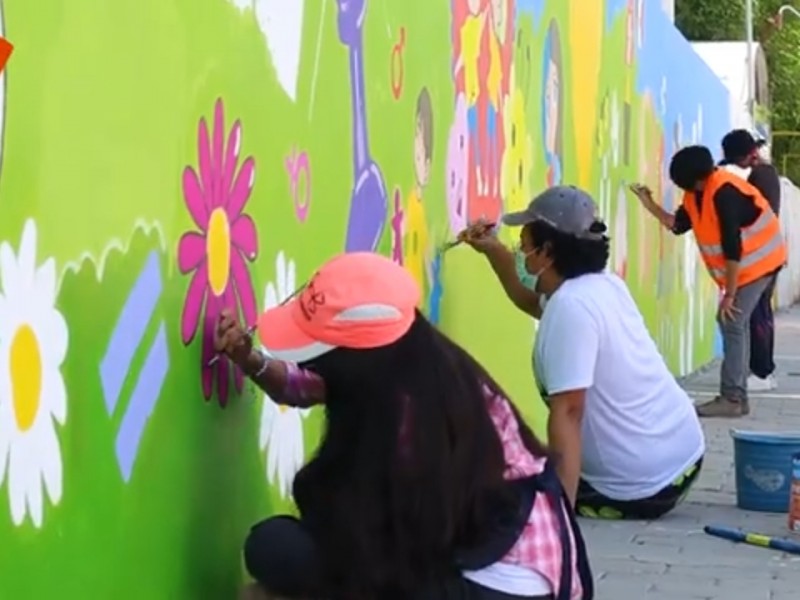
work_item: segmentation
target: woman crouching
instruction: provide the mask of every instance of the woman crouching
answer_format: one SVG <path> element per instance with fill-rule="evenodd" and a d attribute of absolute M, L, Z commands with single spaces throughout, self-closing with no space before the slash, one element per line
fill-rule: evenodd
<path fill-rule="evenodd" d="M 545 451 L 498 384 L 467 352 L 438 331 L 416 309 L 421 293 L 411 274 L 385 257 L 369 253 L 351 253 L 335 257 L 322 266 L 296 298 L 261 315 L 257 329 L 265 351 L 254 350 L 248 335 L 228 313 L 222 316 L 214 342 L 279 404 L 303 407 L 324 404 L 327 424 L 318 452 L 296 476 L 292 492 L 301 517 L 275 516 L 254 526 L 245 543 L 245 563 L 262 597 L 345 600 L 471 599 L 592 600 L 592 581 L 584 544 L 570 506 Z"/>

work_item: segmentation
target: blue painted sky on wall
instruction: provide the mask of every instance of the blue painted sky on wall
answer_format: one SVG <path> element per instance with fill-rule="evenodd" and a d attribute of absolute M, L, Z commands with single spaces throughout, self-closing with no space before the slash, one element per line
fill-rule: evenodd
<path fill-rule="evenodd" d="M 537 27 L 542 18 L 547 0 L 517 0 L 516 5 L 517 15 L 524 13 L 528 16 L 532 17 L 534 26 Z"/>
<path fill-rule="evenodd" d="M 699 142 L 709 147 L 715 155 L 719 154 L 720 140 L 730 126 L 730 103 L 727 89 L 674 26 L 656 0 L 646 2 L 642 46 L 637 51 L 637 94 L 644 94 L 648 89 L 653 96 L 665 135 L 665 160 L 669 161 L 670 156 L 678 149 L 674 134 L 677 123 L 681 123 L 682 145 L 691 143 L 692 125 L 697 119 L 698 111 L 702 110 L 702 126 Z"/>

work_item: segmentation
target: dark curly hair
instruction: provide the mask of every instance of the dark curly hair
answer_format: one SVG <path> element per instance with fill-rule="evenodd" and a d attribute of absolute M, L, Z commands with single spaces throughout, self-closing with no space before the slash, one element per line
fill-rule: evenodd
<path fill-rule="evenodd" d="M 675 153 L 671 160 L 669 170 L 670 178 L 675 185 L 685 191 L 692 191 L 696 189 L 697 183 L 706 179 L 716 168 L 711 151 L 706 146 L 695 145 L 685 147 Z"/>
<path fill-rule="evenodd" d="M 318 543 L 334 598 L 403 600 L 428 583 L 454 573 L 456 549 L 473 547 L 487 538 L 498 510 L 512 509 L 514 500 L 504 480 L 505 461 L 503 448 L 488 410 L 487 391 L 507 398 L 502 389 L 470 354 L 434 328 L 419 311 L 409 332 L 390 346 L 364 350 L 338 348 L 307 364 L 325 379 L 327 428 L 317 454 L 296 476 L 292 491 L 304 524 Z M 544 456 L 546 451 L 513 407 L 524 444 L 536 456 Z"/>
<path fill-rule="evenodd" d="M 600 235 L 598 239 L 583 239 L 570 234 L 562 233 L 543 221 L 535 221 L 525 226 L 536 250 L 543 250 L 553 261 L 553 269 L 565 279 L 571 279 L 587 274 L 605 271 L 610 255 L 610 249 L 609 238 L 605 235 Z M 604 234 L 607 226 L 599 220 L 592 225 L 590 232 L 598 234 Z"/>

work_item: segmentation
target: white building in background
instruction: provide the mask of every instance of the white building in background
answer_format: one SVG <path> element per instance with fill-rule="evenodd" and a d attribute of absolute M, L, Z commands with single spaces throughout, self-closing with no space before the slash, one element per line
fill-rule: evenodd
<path fill-rule="evenodd" d="M 755 132 L 764 139 L 771 140 L 768 117 L 759 118 L 758 113 L 755 119 L 748 113 L 747 44 L 743 41 L 724 41 L 720 42 L 693 42 L 692 47 L 718 77 L 730 92 L 730 111 L 733 128 L 744 128 Z M 755 75 L 755 101 L 761 107 L 768 110 L 770 106 L 768 70 L 765 55 L 759 43 L 754 43 L 753 48 Z"/>

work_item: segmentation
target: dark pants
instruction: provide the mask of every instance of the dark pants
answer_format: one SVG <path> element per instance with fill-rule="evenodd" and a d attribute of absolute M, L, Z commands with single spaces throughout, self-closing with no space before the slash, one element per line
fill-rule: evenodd
<path fill-rule="evenodd" d="M 263 521 L 252 528 L 244 545 L 244 558 L 247 569 L 251 576 L 268 592 L 290 600 L 329 598 L 330 594 L 326 587 L 323 571 L 315 542 L 300 520 L 286 516 L 278 516 Z M 552 596 L 515 596 L 488 589 L 455 574 L 450 580 L 440 582 L 414 596 L 414 600 L 552 600 Z"/>
<path fill-rule="evenodd" d="M 585 480 L 580 479 L 576 502 L 576 511 L 579 516 L 588 518 L 611 519 L 652 520 L 659 518 L 675 508 L 683 499 L 698 476 L 702 467 L 702 457 L 673 482 L 652 496 L 647 498 L 623 501 L 609 498 L 594 488 Z"/>
<path fill-rule="evenodd" d="M 775 371 L 774 354 L 774 317 L 772 305 L 772 298 L 776 282 L 775 277 L 764 291 L 751 315 L 750 322 L 750 372 L 758 378 L 765 379 Z"/>

